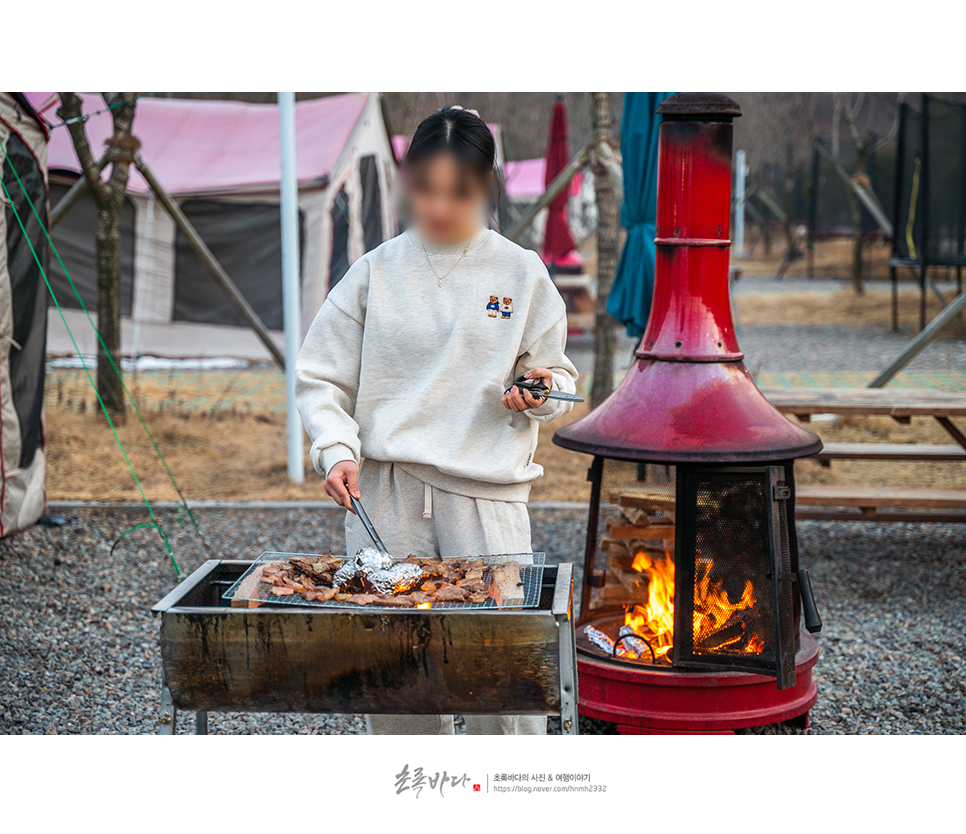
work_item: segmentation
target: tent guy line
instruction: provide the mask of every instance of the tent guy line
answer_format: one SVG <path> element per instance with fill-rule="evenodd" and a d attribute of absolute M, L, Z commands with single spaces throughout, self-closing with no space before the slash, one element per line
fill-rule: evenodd
<path fill-rule="evenodd" d="M 15 208 L 13 212 L 54 303 L 63 321 L 68 334 L 82 363 L 85 373 L 125 460 L 153 523 L 137 525 L 124 533 L 118 538 L 118 542 L 135 529 L 142 527 L 152 527 L 157 530 L 177 576 L 182 579 L 182 573 L 173 552 L 169 538 L 155 514 L 122 441 L 116 427 L 91 375 L 88 365 L 81 355 L 75 339 L 65 319 L 61 305 L 54 292 L 45 269 L 27 233 L 22 219 L 2 177 L 0 177 L 0 186 L 8 203 Z M 33 213 L 40 223 L 54 254 L 59 260 L 60 256 L 50 237 L 11 160 L 3 147 L 4 161 L 13 173 Z M 121 379 L 121 383 L 140 418 L 180 497 L 184 497 L 158 447 L 129 391 Z M 207 550 L 207 544 L 190 509 L 185 501 L 185 507 Z M 113 358 L 107 353 L 116 373 L 122 377 Z M 90 322 L 90 316 L 81 300 L 82 306 Z M 100 339 L 100 334 L 91 320 L 91 324 Z"/>
<path fill-rule="evenodd" d="M 181 488 L 168 464 L 135 399 L 125 382 L 120 368 L 106 345 L 61 257 L 42 219 L 28 196 L 27 201 L 55 256 L 62 267 L 75 296 L 112 367 L 128 399 L 164 468 L 171 483 L 182 502 L 188 515 L 206 550 L 210 554 L 211 550 Z M 4 151 L 6 161 L 11 168 L 25 196 L 27 191 Z M 51 295 L 57 304 L 57 300 L 48 282 Z M 83 357 L 79 357 L 83 363 Z"/>

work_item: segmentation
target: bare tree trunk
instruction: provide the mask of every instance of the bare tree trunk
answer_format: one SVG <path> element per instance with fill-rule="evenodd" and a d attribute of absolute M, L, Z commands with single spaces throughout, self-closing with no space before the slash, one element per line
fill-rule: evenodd
<path fill-rule="evenodd" d="M 125 408 L 124 393 L 120 378 L 113 368 L 108 350 L 120 368 L 121 331 L 120 326 L 121 309 L 120 212 L 111 206 L 98 209 L 95 236 L 95 258 L 97 274 L 97 323 L 103 342 L 98 342 L 97 365 L 97 389 L 102 401 L 111 413 L 115 423 L 124 422 Z"/>
<path fill-rule="evenodd" d="M 843 104 L 841 93 L 833 93 L 833 111 L 831 145 L 831 153 L 836 159 L 840 158 L 841 151 L 840 138 L 840 129 Z"/>
<path fill-rule="evenodd" d="M 853 190 L 848 188 L 848 201 L 850 217 L 850 222 L 853 228 L 853 242 L 851 278 L 855 292 L 860 295 L 864 293 L 864 269 L 862 219 L 861 205 L 857 196 Z M 866 162 L 868 154 L 868 146 L 864 144 L 857 149 L 857 159 L 854 177 L 861 178 L 865 176 Z"/>
<path fill-rule="evenodd" d="M 760 227 L 762 235 L 763 249 L 765 256 L 771 256 L 772 252 L 772 231 L 770 222 L 768 216 L 768 211 L 766 207 L 762 215 L 763 218 Z"/>
<path fill-rule="evenodd" d="M 114 129 L 112 137 L 107 140 L 110 175 L 104 180 L 90 148 L 82 115 L 81 99 L 74 93 L 62 92 L 58 114 L 67 124 L 82 171 L 98 209 L 94 243 L 97 275 L 97 323 L 101 338 L 98 344 L 97 392 L 116 423 L 123 423 L 125 419 L 125 402 L 122 381 L 112 364 L 120 365 L 121 335 L 121 257 L 120 223 L 130 165 L 139 143 L 131 134 L 136 102 L 136 93 L 103 93 L 104 102 L 109 106 Z"/>
<path fill-rule="evenodd" d="M 851 273 L 851 279 L 853 287 L 856 293 L 861 295 L 864 291 L 863 278 L 863 241 L 861 225 L 861 209 L 857 196 L 850 190 L 848 194 L 848 201 L 850 221 L 854 231 L 853 238 Z"/>
<path fill-rule="evenodd" d="M 619 209 L 615 187 L 605 168 L 597 162 L 594 168 L 595 193 L 598 212 L 597 237 L 598 268 L 595 317 L 595 357 L 593 381 L 591 393 L 591 407 L 597 407 L 613 391 L 613 367 L 615 347 L 615 321 L 605 309 L 618 263 L 620 248 L 620 228 L 618 216 Z M 612 140 L 613 118 L 610 92 L 596 92 L 591 94 L 593 99 L 593 119 L 595 136 L 598 141 L 608 142 Z"/>

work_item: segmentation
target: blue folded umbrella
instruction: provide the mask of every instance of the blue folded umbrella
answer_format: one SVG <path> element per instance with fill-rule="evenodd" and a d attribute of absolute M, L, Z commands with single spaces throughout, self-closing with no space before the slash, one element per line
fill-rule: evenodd
<path fill-rule="evenodd" d="M 625 327 L 629 336 L 640 338 L 644 333 L 650 312 L 654 285 L 656 220 L 658 136 L 661 117 L 655 112 L 661 101 L 673 94 L 669 92 L 631 92 L 625 94 L 621 132 L 624 201 L 621 212 L 621 223 L 627 230 L 627 236 L 607 304 L 607 311 Z"/>

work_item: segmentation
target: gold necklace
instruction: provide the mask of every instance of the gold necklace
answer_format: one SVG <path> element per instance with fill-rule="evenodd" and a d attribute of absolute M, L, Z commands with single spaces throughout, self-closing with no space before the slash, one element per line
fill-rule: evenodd
<path fill-rule="evenodd" d="M 459 265 L 466 258 L 471 241 L 468 241 L 462 253 L 452 268 L 443 275 L 441 277 L 433 265 L 424 243 L 420 240 L 420 244 L 424 252 L 427 262 L 433 273 L 438 278 L 438 287 L 442 287 L 444 279 L 448 277 Z"/>

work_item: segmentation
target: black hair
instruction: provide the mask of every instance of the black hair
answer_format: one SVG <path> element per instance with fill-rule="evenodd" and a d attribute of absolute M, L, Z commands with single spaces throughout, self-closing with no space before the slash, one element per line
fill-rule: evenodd
<path fill-rule="evenodd" d="M 444 152 L 452 154 L 461 166 L 492 190 L 491 198 L 495 209 L 500 197 L 500 184 L 498 179 L 496 145 L 494 137 L 484 120 L 474 112 L 453 106 L 448 106 L 438 110 L 423 120 L 416 129 L 405 157 L 405 166 L 412 169 Z"/>

